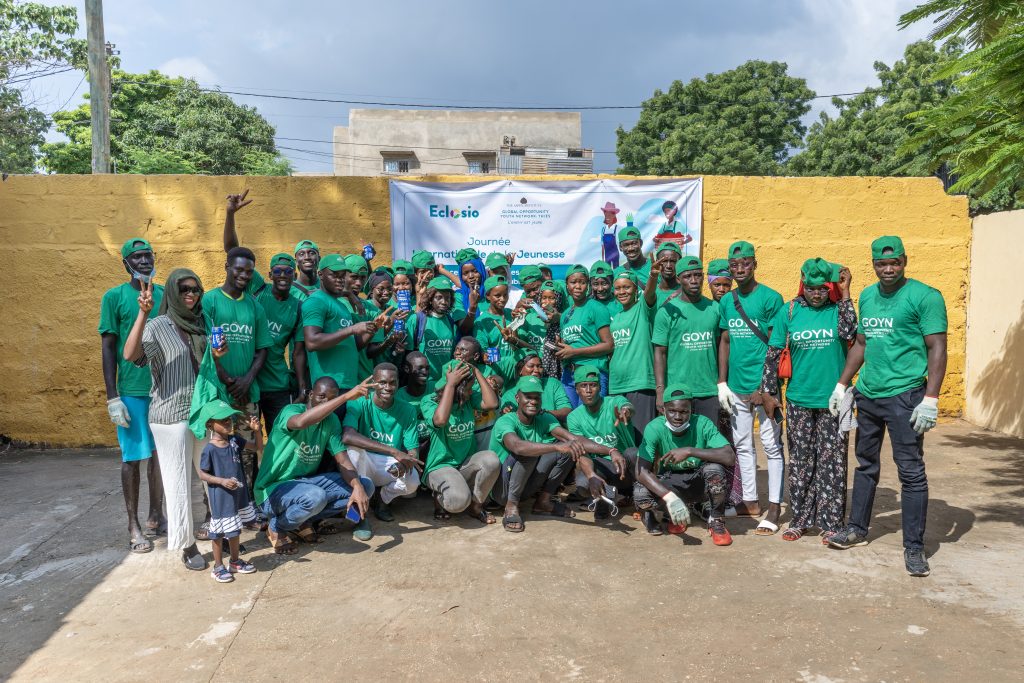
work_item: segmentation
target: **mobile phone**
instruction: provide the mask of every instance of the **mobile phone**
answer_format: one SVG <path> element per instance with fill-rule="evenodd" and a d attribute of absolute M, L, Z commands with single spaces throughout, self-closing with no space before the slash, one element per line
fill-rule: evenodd
<path fill-rule="evenodd" d="M 355 523 L 359 523 L 362 518 L 359 511 L 358 507 L 355 505 L 351 505 L 348 509 L 345 516 L 345 518 Z"/>

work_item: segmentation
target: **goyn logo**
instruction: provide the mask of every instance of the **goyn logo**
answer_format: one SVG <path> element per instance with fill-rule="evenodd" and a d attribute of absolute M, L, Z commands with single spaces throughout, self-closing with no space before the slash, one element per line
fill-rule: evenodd
<path fill-rule="evenodd" d="M 447 205 L 443 206 L 432 204 L 429 207 L 429 214 L 431 218 L 442 218 L 454 220 L 460 219 L 479 218 L 479 211 L 474 209 L 470 205 L 463 209 L 453 208 Z"/>

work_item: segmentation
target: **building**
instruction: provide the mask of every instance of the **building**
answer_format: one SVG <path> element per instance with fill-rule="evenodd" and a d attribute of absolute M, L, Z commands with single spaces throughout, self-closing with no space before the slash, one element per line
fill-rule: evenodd
<path fill-rule="evenodd" d="M 576 112 L 353 109 L 349 112 L 349 126 L 335 126 L 333 138 L 334 174 L 345 176 L 448 174 L 593 174 L 593 151 L 581 146 L 581 114 Z"/>

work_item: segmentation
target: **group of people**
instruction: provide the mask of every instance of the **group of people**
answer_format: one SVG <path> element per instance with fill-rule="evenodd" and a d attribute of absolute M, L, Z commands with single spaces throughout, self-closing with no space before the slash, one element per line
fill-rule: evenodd
<path fill-rule="evenodd" d="M 755 246 L 740 240 L 708 265 L 666 240 L 648 254 L 638 229 L 628 226 L 616 235 L 623 264 L 572 265 L 561 280 L 544 263 L 521 266 L 513 278 L 513 255 L 460 250 L 452 273 L 424 250 L 389 265 L 375 265 L 359 254 L 322 254 L 317 243 L 302 239 L 291 253 L 275 253 L 260 273 L 256 254 L 239 243 L 234 216 L 251 202 L 246 193 L 228 196 L 224 230 L 225 280 L 209 290 L 194 272 L 178 267 L 157 285 L 154 248 L 143 238 L 128 239 L 120 252 L 129 280 L 104 294 L 99 325 L 109 415 L 117 427 L 131 552 L 148 552 L 160 532 L 190 570 L 208 568 L 195 540 L 212 541 L 213 577 L 221 582 L 254 570 L 238 541 L 242 528 L 264 529 L 276 553 L 291 554 L 352 522 L 357 540 L 372 538 L 368 515 L 390 523 L 395 502 L 429 490 L 438 521 L 459 513 L 521 533 L 529 516 L 573 517 L 582 508 L 605 520 L 631 504 L 648 534 L 684 533 L 695 515 L 704 520 L 714 545 L 729 546 L 728 516 L 760 517 L 755 535 L 778 533 L 786 477 L 782 430 L 786 425 L 790 519 L 781 537 L 793 542 L 813 532 L 829 547 L 844 549 L 867 543 L 883 434 L 888 430 L 900 479 L 905 566 L 914 577 L 930 573 L 923 546 L 928 495 L 922 435 L 936 424 L 946 361 L 946 310 L 940 292 L 905 275 L 908 257 L 898 236 L 872 241 L 870 257 L 878 282 L 864 289 L 854 309 L 849 268 L 816 257 L 802 264 L 790 301 L 758 280 Z M 753 432 L 756 419 L 767 462 L 767 507 L 761 507 Z M 194 530 L 190 488 L 193 468 L 204 484 L 205 522 Z M 150 503 L 145 526 L 138 519 L 141 462 L 148 460 Z M 849 512 L 846 505 L 848 437 L 855 428 L 857 463 Z"/>

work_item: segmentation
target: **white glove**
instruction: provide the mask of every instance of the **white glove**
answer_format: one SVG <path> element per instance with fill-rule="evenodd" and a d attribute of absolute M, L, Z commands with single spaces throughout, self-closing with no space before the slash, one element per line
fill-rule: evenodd
<path fill-rule="evenodd" d="M 840 406 L 847 390 L 846 386 L 838 382 L 829 399 L 828 406 L 829 411 L 833 417 L 838 417 L 840 412 Z"/>
<path fill-rule="evenodd" d="M 938 398 L 925 396 L 919 405 L 915 407 L 910 418 L 910 422 L 913 428 L 918 434 L 922 434 L 935 427 L 937 423 L 938 411 L 937 406 L 938 402 Z"/>
<path fill-rule="evenodd" d="M 676 493 L 670 491 L 661 498 L 666 504 L 669 516 L 673 524 L 689 526 L 690 521 L 690 513 L 687 505 L 680 499 Z"/>
<path fill-rule="evenodd" d="M 128 428 L 130 424 L 130 416 L 126 407 L 119 397 L 115 397 L 107 400 L 107 408 L 109 417 L 113 424 L 124 428 Z"/>
<path fill-rule="evenodd" d="M 736 407 L 739 401 L 738 397 L 733 393 L 726 382 L 717 383 L 719 401 L 722 408 L 730 412 L 736 413 Z"/>

